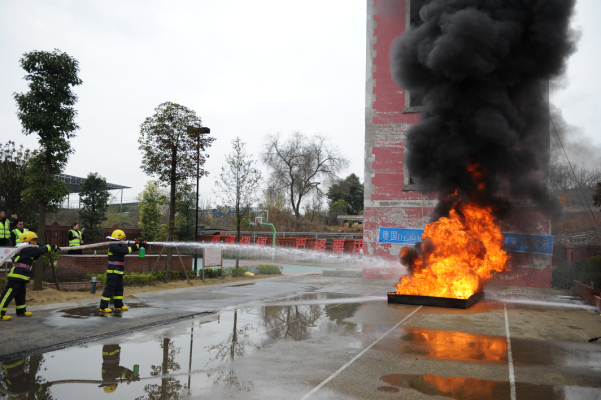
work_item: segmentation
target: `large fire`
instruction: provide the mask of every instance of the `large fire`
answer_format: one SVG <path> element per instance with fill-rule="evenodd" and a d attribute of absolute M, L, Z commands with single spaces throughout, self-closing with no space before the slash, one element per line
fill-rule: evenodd
<path fill-rule="evenodd" d="M 426 226 L 422 237 L 423 241 L 421 253 L 411 260 L 412 277 L 401 277 L 401 283 L 397 285 L 396 294 L 428 296 L 465 299 L 482 290 L 483 283 L 492 277 L 494 272 L 505 271 L 508 254 L 502 249 L 504 240 L 500 227 L 495 224 L 491 206 L 480 206 L 473 203 L 463 204 L 457 200 L 451 210 L 448 218 L 444 217 Z M 401 258 L 416 250 L 406 247 L 401 250 Z"/>

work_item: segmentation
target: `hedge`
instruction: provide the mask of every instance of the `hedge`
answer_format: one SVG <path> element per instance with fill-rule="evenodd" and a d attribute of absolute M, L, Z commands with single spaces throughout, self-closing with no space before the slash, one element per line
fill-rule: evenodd
<path fill-rule="evenodd" d="M 579 281 L 588 286 L 593 282 L 594 287 L 597 288 L 601 287 L 601 256 L 594 256 L 582 261 L 576 261 L 568 265 L 552 265 L 552 286 L 556 288 L 571 289 L 573 285 L 573 280 Z"/>
<path fill-rule="evenodd" d="M 152 273 L 148 272 L 131 272 L 123 274 L 124 286 L 136 286 L 153 285 L 157 282 L 165 281 L 165 271 L 157 271 Z M 284 267 L 273 265 L 258 265 L 254 266 L 239 266 L 239 274 L 243 276 L 245 272 L 251 272 L 257 275 L 262 274 L 281 274 Z M 219 278 L 221 275 L 221 268 L 205 268 L 205 278 L 210 279 Z M 88 274 L 85 279 L 90 281 L 92 276 L 96 276 L 99 281 L 106 285 L 107 279 L 106 273 L 99 273 L 95 274 Z M 172 271 L 172 280 L 185 280 L 186 278 L 183 271 Z M 226 276 L 235 274 L 235 267 L 224 267 L 224 273 Z M 187 270 L 188 276 L 193 277 L 196 275 L 193 270 Z M 203 273 L 200 269 L 198 272 L 199 276 Z"/>

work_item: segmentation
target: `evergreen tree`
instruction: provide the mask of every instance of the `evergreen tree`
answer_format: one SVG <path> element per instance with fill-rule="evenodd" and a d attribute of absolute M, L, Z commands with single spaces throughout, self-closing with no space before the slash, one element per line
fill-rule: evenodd
<path fill-rule="evenodd" d="M 85 180 L 81 183 L 80 202 L 82 207 L 79 211 L 79 217 L 81 221 L 86 228 L 86 239 L 92 241 L 98 238 L 103 234 L 104 230 L 101 226 L 103 222 L 107 220 L 108 202 L 110 195 L 107 189 L 107 181 L 96 173 L 90 173 Z"/>
<path fill-rule="evenodd" d="M 138 200 L 140 203 L 140 219 L 139 224 L 141 228 L 141 238 L 146 241 L 152 241 L 156 240 L 157 235 L 161 227 L 160 222 L 162 217 L 161 208 L 166 202 L 167 200 L 163 190 L 159 186 L 157 182 L 152 180 L 147 182 L 144 191 L 138 195 Z"/>

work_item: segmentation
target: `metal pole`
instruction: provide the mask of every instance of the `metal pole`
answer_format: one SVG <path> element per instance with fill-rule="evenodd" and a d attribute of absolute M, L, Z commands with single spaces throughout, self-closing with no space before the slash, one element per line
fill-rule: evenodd
<path fill-rule="evenodd" d="M 121 198 L 120 209 L 120 213 L 122 213 L 123 197 L 123 189 L 121 189 Z"/>
<path fill-rule="evenodd" d="M 200 134 L 197 138 L 197 176 L 196 199 L 196 207 L 195 230 L 194 234 L 196 243 L 198 240 L 198 220 L 199 188 L 199 144 Z M 195 255 L 194 262 L 194 269 L 195 275 L 197 272 L 197 247 L 196 245 L 194 255 Z M 203 269 L 203 281 L 204 279 L 204 267 Z"/>

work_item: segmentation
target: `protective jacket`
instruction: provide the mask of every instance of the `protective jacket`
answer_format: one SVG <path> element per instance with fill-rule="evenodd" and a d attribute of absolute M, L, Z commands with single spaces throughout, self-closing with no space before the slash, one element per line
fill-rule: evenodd
<path fill-rule="evenodd" d="M 12 242 L 16 245 L 19 243 L 19 240 L 22 234 L 29 231 L 25 227 L 22 232 L 17 228 L 16 228 L 11 231 L 12 232 L 11 237 Z"/>
<path fill-rule="evenodd" d="M 11 224 L 9 219 L 5 218 L 4 220 L 0 219 L 0 239 L 9 239 L 10 237 Z"/>
<path fill-rule="evenodd" d="M 140 246 L 137 243 L 130 246 L 120 243 L 110 244 L 108 251 L 108 261 L 107 274 L 113 273 L 121 275 L 125 274 L 124 273 L 124 266 L 125 256 L 135 251 L 139 250 Z"/>
<path fill-rule="evenodd" d="M 80 246 L 82 241 L 82 235 L 81 231 L 77 230 L 69 230 L 68 235 L 69 247 L 76 246 Z"/>
<path fill-rule="evenodd" d="M 13 266 L 7 276 L 8 280 L 29 281 L 31 276 L 32 264 L 36 260 L 42 255 L 56 248 L 56 245 L 52 244 L 40 245 L 36 247 L 28 247 L 24 249 L 19 253 L 12 257 Z"/>

